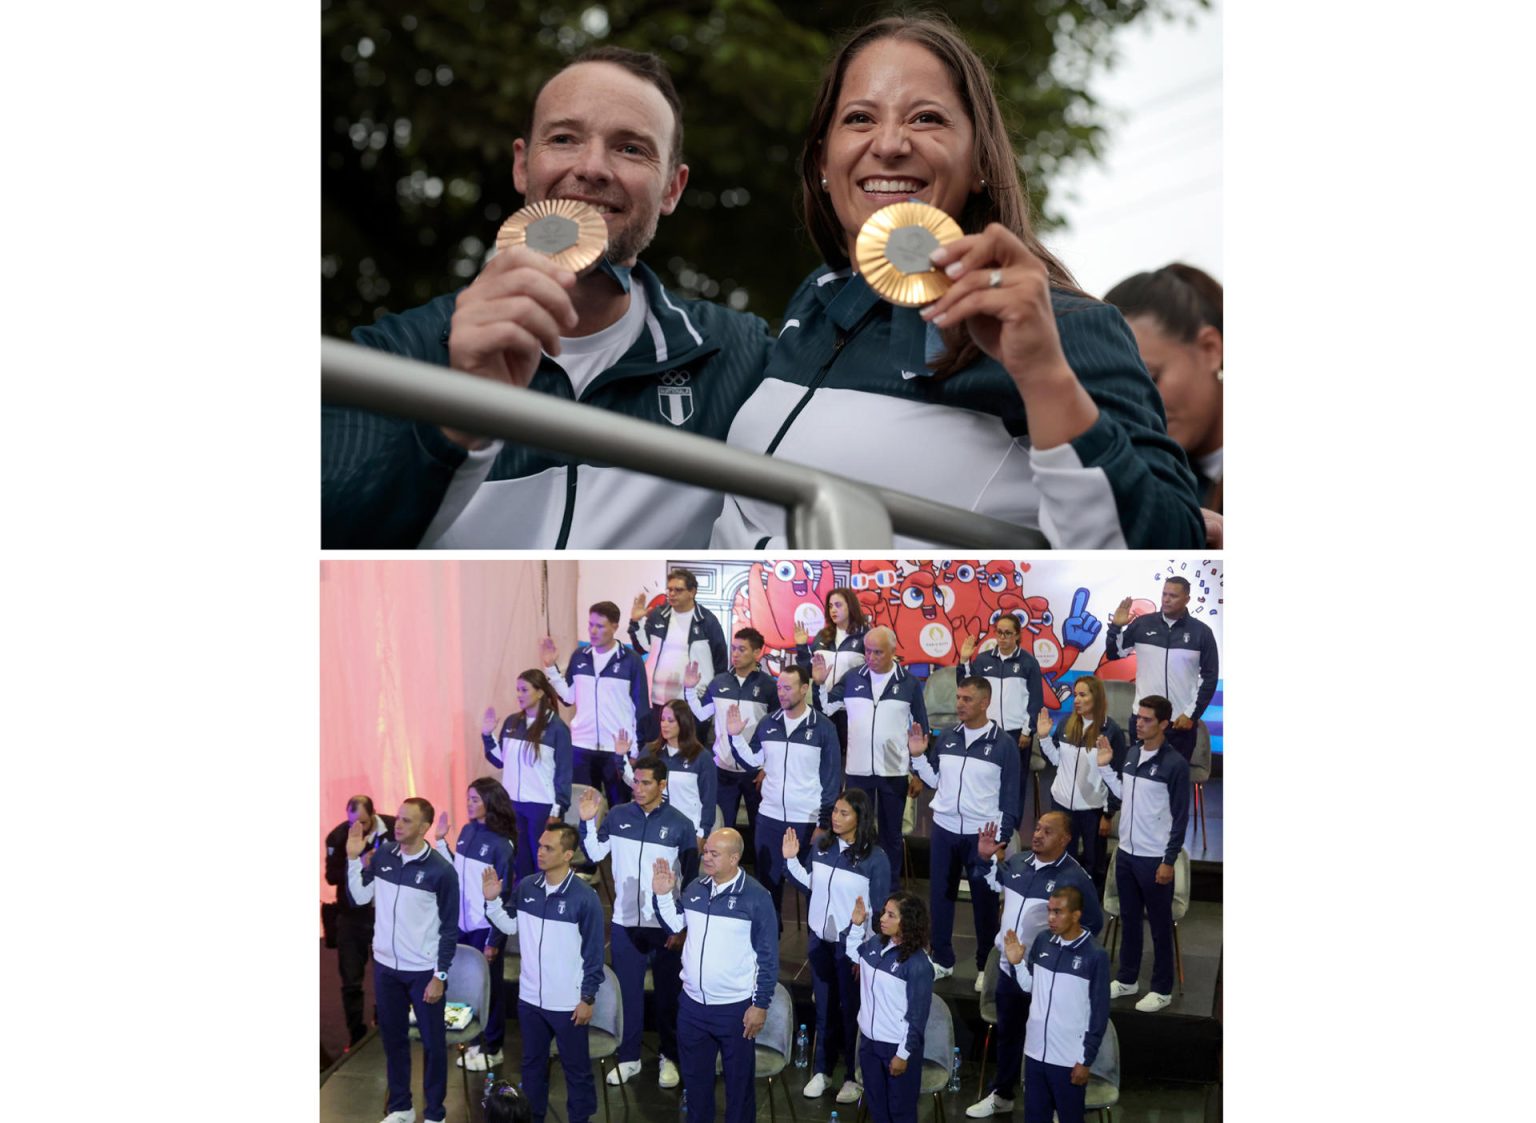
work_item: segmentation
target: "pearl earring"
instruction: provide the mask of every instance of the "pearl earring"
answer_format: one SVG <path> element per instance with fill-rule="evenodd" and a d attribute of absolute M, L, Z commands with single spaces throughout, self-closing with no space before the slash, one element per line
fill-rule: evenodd
<path fill-rule="evenodd" d="M 820 181 L 821 188 L 824 190 L 827 190 L 829 186 L 829 182 L 826 176 L 821 176 Z"/>

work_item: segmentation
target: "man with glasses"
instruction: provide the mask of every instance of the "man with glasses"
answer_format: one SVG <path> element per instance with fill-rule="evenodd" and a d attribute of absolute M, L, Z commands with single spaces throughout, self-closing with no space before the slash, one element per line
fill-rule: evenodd
<path fill-rule="evenodd" d="M 660 710 L 665 703 L 683 697 L 685 676 L 690 663 L 696 663 L 700 681 L 712 681 L 717 673 L 729 666 L 723 629 L 714 614 L 696 602 L 697 578 L 685 569 L 674 569 L 667 574 L 666 587 L 667 603 L 646 615 L 644 593 L 637 594 L 632 604 L 629 632 L 634 649 L 646 655 L 650 665 L 651 697 L 651 730 L 645 735 L 648 740 L 659 731 Z"/>

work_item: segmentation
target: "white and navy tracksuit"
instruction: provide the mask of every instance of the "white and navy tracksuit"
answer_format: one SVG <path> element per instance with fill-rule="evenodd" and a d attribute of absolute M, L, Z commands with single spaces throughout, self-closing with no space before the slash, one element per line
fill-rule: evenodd
<path fill-rule="evenodd" d="M 1117 888 L 1121 900 L 1123 933 L 1117 979 L 1123 983 L 1136 983 L 1140 970 L 1143 908 L 1152 931 L 1154 950 L 1151 992 L 1172 994 L 1174 963 L 1172 906 L 1174 882 L 1158 885 L 1154 879 L 1159 864 L 1175 865 L 1188 825 L 1191 787 L 1188 762 L 1166 741 L 1154 752 L 1148 752 L 1139 740 L 1128 750 L 1122 771 L 1117 774 L 1111 765 L 1099 768 L 1108 789 L 1121 799 L 1119 846 L 1115 857 Z"/>
<path fill-rule="evenodd" d="M 667 768 L 667 787 L 664 797 L 665 801 L 683 813 L 693 825 L 696 835 L 703 838 L 713 830 L 717 799 L 717 775 L 712 754 L 702 750 L 690 761 L 676 748 L 664 745 L 659 748 L 654 744 L 646 747 L 646 752 L 663 760 Z M 627 781 L 633 778 L 631 762 L 626 761 L 624 773 Z M 691 868 L 684 876 L 692 876 Z"/>
<path fill-rule="evenodd" d="M 797 645 L 795 652 L 795 662 L 809 673 L 813 670 L 815 655 L 820 654 L 829 669 L 827 681 L 820 688 L 824 695 L 849 672 L 866 663 L 863 640 L 869 629 L 867 625 L 854 632 L 845 632 L 837 628 L 830 642 L 817 638 L 810 643 Z M 831 715 L 845 753 L 849 741 L 846 709 Z"/>
<path fill-rule="evenodd" d="M 987 867 L 977 853 L 977 833 L 990 823 L 997 824 L 997 841 L 1005 846 L 1018 824 L 1019 755 L 1016 743 L 995 721 L 989 720 L 979 730 L 958 724 L 946 730 L 923 756 L 909 757 L 912 771 L 929 787 L 938 789 L 931 803 L 933 827 L 930 845 L 930 877 L 931 945 L 935 962 L 949 968 L 956 964 L 952 936 L 959 879 L 963 874 L 970 884 L 977 940 L 977 967 L 981 969 L 996 933 L 998 897 L 986 880 Z"/>
<path fill-rule="evenodd" d="M 872 673 L 867 665 L 850 671 L 823 696 L 820 687 L 813 687 L 813 703 L 831 716 L 844 708 L 848 716 L 848 742 L 845 761 L 846 784 L 868 792 L 876 810 L 880 841 L 894 872 L 902 869 L 902 820 L 906 804 L 910 757 L 907 746 L 910 726 L 915 722 L 928 730 L 923 682 L 896 663 L 878 698 L 874 694 Z"/>
<path fill-rule="evenodd" d="M 649 714 L 648 689 L 643 659 L 620 642 L 605 653 L 598 653 L 589 645 L 582 645 L 571 655 L 564 675 L 556 665 L 548 668 L 547 677 L 563 702 L 576 708 L 569 731 L 573 748 L 573 780 L 603 790 L 611 807 L 629 798 L 629 790 L 622 781 L 620 760 L 615 751 L 615 738 L 620 731 L 626 732 L 632 745 L 640 743 L 640 727 Z"/>
<path fill-rule="evenodd" d="M 503 886 L 503 894 L 510 899 L 512 886 L 515 882 L 512 841 L 489 829 L 485 823 L 471 820 L 461 829 L 454 852 L 450 853 L 444 841 L 435 842 L 435 849 L 453 863 L 459 890 L 458 926 L 460 931 L 459 942 L 483 951 L 490 944 L 499 952 L 488 964 L 491 980 L 491 1001 L 488 1009 L 482 1012 L 483 1034 L 479 1042 L 484 1053 L 499 1053 L 505 1034 L 505 1014 L 503 989 L 506 941 L 503 935 L 493 929 L 487 917 L 482 885 L 483 873 L 487 867 L 494 869 Z"/>
<path fill-rule="evenodd" d="M 373 937 L 373 905 L 359 905 L 351 899 L 347 884 L 346 841 L 351 824 L 344 821 L 332 830 L 326 839 L 325 877 L 328 884 L 336 887 L 336 945 L 344 1014 L 348 1025 L 351 1045 L 356 1045 L 366 1034 L 364 983 Z M 372 831 L 365 838 L 365 854 L 393 839 L 394 817 L 376 814 Z"/>
<path fill-rule="evenodd" d="M 741 801 L 746 802 L 749 825 L 755 834 L 760 795 L 754 782 L 757 770 L 745 768 L 732 752 L 725 717 L 732 705 L 736 706 L 745 726 L 742 736 L 749 743 L 757 726 L 767 713 L 778 707 L 775 678 L 758 667 L 745 676 L 738 676 L 732 669 L 719 674 L 704 687 L 701 697 L 697 691 L 686 692 L 689 706 L 699 723 L 713 722 L 712 750 L 717 771 L 717 800 L 725 826 L 735 828 Z"/>
<path fill-rule="evenodd" d="M 537 841 L 551 818 L 563 819 L 572 802 L 573 750 L 570 731 L 558 714 L 551 713 L 536 745 L 529 738 L 530 723 L 523 712 L 507 716 L 497 740 L 482 734 L 484 756 L 493 766 L 502 769 L 502 783 L 514 805 L 517 821 L 515 864 L 517 878 L 529 876 L 536 871 Z"/>
<path fill-rule="evenodd" d="M 684 696 L 683 675 L 687 662 L 697 662 L 702 681 L 711 681 L 718 672 L 729 669 L 728 647 L 718 617 L 696 601 L 690 613 L 686 638 L 672 637 L 672 644 L 668 643 L 674 612 L 669 604 L 664 604 L 647 615 L 644 621 L 630 620 L 629 634 L 635 650 L 647 655 L 651 673 L 650 699 L 654 715 L 663 703 Z"/>
<path fill-rule="evenodd" d="M 705 875 L 684 888 L 679 902 L 671 893 L 655 902 L 660 921 L 671 932 L 687 931 L 682 958 L 682 990 L 677 1021 L 679 1066 L 688 1102 L 688 1123 L 712 1123 L 714 1116 L 715 1058 L 720 1053 L 726 1091 L 726 1123 L 748 1123 L 755 1118 L 755 1044 L 743 1036 L 743 1019 L 749 1004 L 767 1010 L 771 1003 L 779 971 L 777 916 L 767 890 L 741 870 L 735 878 L 721 886 Z"/>
<path fill-rule="evenodd" d="M 754 868 L 772 898 L 776 918 L 781 908 L 785 873 L 782 847 L 785 831 L 793 827 L 804 849 L 815 827 L 830 828 L 830 810 L 841 789 L 840 754 L 836 731 L 829 719 L 806 705 L 797 719 L 780 709 L 758 724 L 749 743 L 740 736 L 731 737 L 732 748 L 742 766 L 764 770 L 757 825 L 754 831 Z"/>
<path fill-rule="evenodd" d="M 614 806 L 599 828 L 589 819 L 581 823 L 583 848 L 594 863 L 612 854 L 611 869 L 615 895 L 610 936 L 612 965 L 619 980 L 623 1015 L 623 1035 L 617 1055 L 619 1062 L 639 1062 L 641 1055 L 641 1039 L 644 1022 L 644 976 L 648 966 L 652 969 L 661 1056 L 678 1060 L 676 1033 L 681 953 L 664 947 L 668 933 L 656 918 L 651 884 L 655 859 L 666 858 L 679 880 L 685 856 L 697 853 L 694 825 L 678 808 L 662 802 L 649 815 L 635 802 Z"/>
<path fill-rule="evenodd" d="M 980 677 L 986 679 L 991 690 L 986 717 L 996 722 L 1004 729 L 1013 745 L 1019 746 L 1021 736 L 1034 730 L 1037 715 L 1044 703 L 1043 679 L 1039 664 L 1033 655 L 1021 646 L 1006 658 L 994 649 L 976 653 L 970 661 L 963 661 L 958 668 L 959 678 Z M 1031 775 L 1028 764 L 1030 750 L 1026 744 L 1020 751 L 1024 764 L 1019 783 L 1019 818 L 1024 821 L 1023 802 Z"/>
<path fill-rule="evenodd" d="M 534 1121 L 542 1123 L 548 1106 L 548 1068 L 551 1039 L 557 1043 L 568 1091 L 567 1113 L 570 1123 L 587 1123 L 597 1106 L 588 1048 L 588 1027 L 573 1024 L 570 1016 L 580 1002 L 593 1002 L 603 981 L 604 913 L 596 892 L 570 870 L 561 882 L 551 885 L 542 873 L 519 880 L 515 890 L 515 915 L 510 915 L 500 899 L 487 903 L 486 915 L 501 933 L 518 936 L 521 961 L 519 984 L 519 1026 L 522 1038 L 522 1090 L 529 1099 Z"/>
<path fill-rule="evenodd" d="M 1070 1078 L 1074 1064 L 1092 1065 L 1108 1025 L 1110 973 L 1107 953 L 1093 941 L 1093 934 L 1086 929 L 1069 942 L 1044 930 L 1037 935 L 1013 977 L 1031 997 L 1024 1047 L 1024 1118 L 1050 1120 L 1053 1109 L 1060 1123 L 1083 1123 L 1085 1112 L 1086 1085 L 1072 1085 Z"/>
<path fill-rule="evenodd" d="M 934 975 L 933 964 L 920 948 L 901 960 L 899 946 L 861 927 L 848 926 L 841 939 L 846 956 L 859 966 L 861 996 L 858 1023 L 862 1037 L 859 1059 L 871 1119 L 877 1123 L 915 1123 L 923 1063 L 925 1030 L 931 1003 Z M 899 1077 L 890 1076 L 888 1067 L 893 1056 L 906 1060 L 906 1071 Z M 870 919 L 880 915 L 871 906 Z"/>
<path fill-rule="evenodd" d="M 998 1066 L 990 1089 L 1006 1100 L 1014 1098 L 1021 1073 L 1026 1020 L 1029 1003 L 1028 994 L 1009 981 L 1016 971 L 1003 954 L 1004 932 L 1013 931 L 1024 948 L 1031 946 L 1037 934 L 1047 929 L 1047 903 L 1052 892 L 1064 886 L 1075 886 L 1084 898 L 1080 922 L 1089 933 L 1096 936 L 1103 929 L 1104 915 L 1090 874 L 1065 851 L 1055 861 L 1045 862 L 1026 850 L 999 864 L 994 857 L 988 873 L 989 883 L 1003 891 L 1002 922 L 994 944 L 998 950 L 1000 978 L 996 993 L 997 1011 L 996 1035 Z"/>
<path fill-rule="evenodd" d="M 1096 870 L 1100 843 L 1099 826 L 1101 817 L 1113 815 L 1112 796 L 1099 773 L 1097 762 L 1097 741 L 1100 734 L 1110 742 L 1116 760 L 1123 759 L 1126 747 L 1126 735 L 1112 719 L 1106 719 L 1102 727 L 1086 729 L 1082 736 L 1085 743 L 1080 746 L 1066 740 L 1063 731 L 1068 719 L 1062 719 L 1050 735 L 1039 740 L 1042 754 L 1057 769 L 1050 793 L 1055 808 L 1067 814 L 1072 824 L 1071 853 L 1090 874 Z"/>
<path fill-rule="evenodd" d="M 1170 700 L 1174 718 L 1186 714 L 1197 723 L 1214 696 L 1219 678 L 1219 653 L 1214 635 L 1208 625 L 1186 613 L 1172 622 L 1160 613 L 1141 615 L 1122 628 L 1111 622 L 1106 633 L 1105 653 L 1112 661 L 1136 653 L 1136 699 L 1157 694 Z M 1194 727 L 1184 730 L 1174 729 L 1171 723 L 1164 736 L 1188 762 L 1192 757 L 1196 733 Z"/>
<path fill-rule="evenodd" d="M 355 903 L 375 902 L 373 955 L 375 964 L 375 993 L 381 1038 L 385 1046 L 389 1113 L 412 1110 L 409 1010 L 414 1008 L 424 1050 L 425 1119 L 445 1120 L 447 1053 L 443 1000 L 426 1004 L 423 993 L 436 972 L 446 974 L 452 963 L 459 934 L 456 919 L 459 905 L 457 879 L 452 863 L 424 842 L 415 855 L 404 855 L 397 843 L 391 842 L 378 847 L 366 869 L 360 859 L 348 859 L 348 889 Z"/>
<path fill-rule="evenodd" d="M 841 953 L 840 940 L 857 898 L 862 897 L 870 911 L 877 916 L 891 893 L 891 872 L 884 851 L 874 844 L 863 858 L 857 858 L 851 845 L 829 833 L 807 850 L 802 846 L 801 858 L 787 861 L 787 873 L 809 896 L 806 919 L 809 932 L 807 959 L 812 971 L 813 997 L 815 1013 L 815 1052 L 812 1071 L 830 1076 L 840 1057 L 845 1064 L 848 1080 L 854 1079 L 855 1059 L 854 1052 L 859 1004 L 858 983 Z M 809 871 L 801 859 L 809 859 Z"/>

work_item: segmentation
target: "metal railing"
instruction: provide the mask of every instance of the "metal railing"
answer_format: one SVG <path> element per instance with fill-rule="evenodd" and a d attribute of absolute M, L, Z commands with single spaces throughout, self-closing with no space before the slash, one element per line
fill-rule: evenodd
<path fill-rule="evenodd" d="M 786 509 L 788 544 L 797 549 L 882 549 L 892 547 L 893 531 L 947 546 L 1007 549 L 1049 549 L 1041 532 L 926 499 L 732 447 L 723 442 L 684 432 L 668 432 L 655 424 L 334 339 L 322 338 L 322 398 L 326 404 L 359 408 L 421 420 L 686 483 L 779 504 Z"/>

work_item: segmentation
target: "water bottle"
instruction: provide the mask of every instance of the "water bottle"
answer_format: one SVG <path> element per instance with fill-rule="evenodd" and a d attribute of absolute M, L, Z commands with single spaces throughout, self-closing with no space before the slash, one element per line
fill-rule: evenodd
<path fill-rule="evenodd" d="M 685 1117 L 688 1115 L 687 1101 L 687 1092 L 685 1087 L 680 1098 L 680 1114 Z"/>
<path fill-rule="evenodd" d="M 838 1114 L 835 1110 L 831 1112 L 830 1123 L 838 1123 L 839 1118 Z"/>
<path fill-rule="evenodd" d="M 949 1092 L 958 1092 L 961 1087 L 960 1074 L 962 1062 L 960 1048 L 954 1047 L 953 1052 L 951 1072 L 948 1087 Z"/>
<path fill-rule="evenodd" d="M 809 1066 L 809 1045 L 806 1025 L 802 1023 L 799 1027 L 795 1041 L 794 1066 L 803 1069 Z"/>

